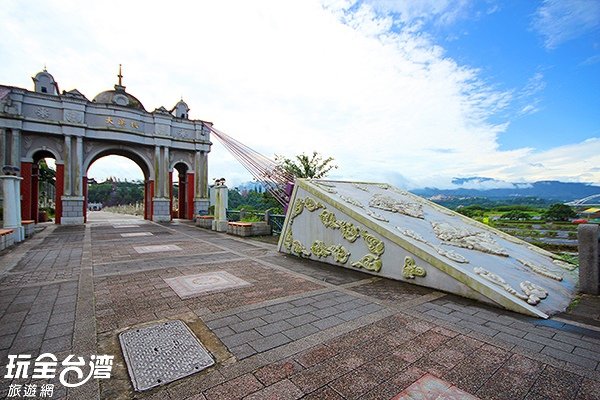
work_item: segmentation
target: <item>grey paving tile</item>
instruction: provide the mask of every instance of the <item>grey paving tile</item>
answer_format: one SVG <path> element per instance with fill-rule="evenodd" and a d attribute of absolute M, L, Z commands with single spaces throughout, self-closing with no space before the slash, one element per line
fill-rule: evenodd
<path fill-rule="evenodd" d="M 302 315 L 301 315 L 286 319 L 286 321 L 293 325 L 295 327 L 301 326 L 317 320 L 319 319 L 318 317 L 312 314 L 304 314 Z"/>
<path fill-rule="evenodd" d="M 330 307 L 339 305 L 339 302 L 334 299 L 325 299 L 327 300 L 317 301 L 311 305 L 319 309 L 322 309 Z"/>
<path fill-rule="evenodd" d="M 281 303 L 271 306 L 265 308 L 270 312 L 273 313 L 296 307 L 293 304 L 289 303 Z"/>
<path fill-rule="evenodd" d="M 315 299 L 313 298 L 307 297 L 309 298 L 303 298 L 291 301 L 290 303 L 294 305 L 295 306 L 301 306 L 313 303 L 315 302 Z"/>
<path fill-rule="evenodd" d="M 436 310 L 432 309 L 427 311 L 424 314 L 428 315 L 432 317 L 444 320 L 449 322 L 453 322 L 455 323 L 461 321 L 460 318 L 450 316 L 446 313 L 440 312 Z"/>
<path fill-rule="evenodd" d="M 274 334 L 282 332 L 286 330 L 294 328 L 294 326 L 285 320 L 281 320 L 276 322 L 259 327 L 255 328 L 259 333 L 264 336 L 270 336 Z"/>
<path fill-rule="evenodd" d="M 248 342 L 262 338 L 262 337 L 257 331 L 251 330 L 252 331 L 247 331 L 235 334 L 221 339 L 222 342 L 229 348 L 236 347 Z"/>
<path fill-rule="evenodd" d="M 229 327 L 236 332 L 240 332 L 247 331 L 254 328 L 265 325 L 268 322 L 266 322 L 262 319 L 258 317 L 252 319 L 239 322 L 238 323 L 230 324 Z"/>
<path fill-rule="evenodd" d="M 489 327 L 480 324 L 465 320 L 461 320 L 457 322 L 457 325 L 462 326 L 473 331 L 478 332 L 491 337 L 495 336 L 499 331 Z"/>
<path fill-rule="evenodd" d="M 337 315 L 341 313 L 342 312 L 333 307 L 330 307 L 322 309 L 313 311 L 312 314 L 320 318 L 325 318 L 333 315 Z"/>
<path fill-rule="evenodd" d="M 206 322 L 206 325 L 211 329 L 222 328 L 220 327 L 228 326 L 232 324 L 237 323 L 243 321 L 236 315 L 231 315 L 233 316 L 229 316 L 222 318 Z"/>
<path fill-rule="evenodd" d="M 48 324 L 49 326 L 59 324 L 70 322 L 73 322 L 75 319 L 75 312 L 55 313 L 53 312 L 51 316 Z"/>
<path fill-rule="evenodd" d="M 12 344 L 15 338 L 15 334 L 10 334 L 8 335 L 0 336 L 0 349 L 9 349 Z"/>
<path fill-rule="evenodd" d="M 573 337 L 562 332 L 556 334 L 553 338 L 555 340 L 570 344 L 574 346 L 580 347 L 591 350 L 597 350 L 599 345 L 593 342 Z"/>
<path fill-rule="evenodd" d="M 249 345 L 246 343 L 243 344 L 239 346 L 236 346 L 230 349 L 231 353 L 238 359 L 240 360 L 251 356 L 257 353 L 257 351 Z"/>
<path fill-rule="evenodd" d="M 318 328 L 310 324 L 300 326 L 281 332 L 292 340 L 297 340 L 304 337 L 308 336 L 314 333 L 319 332 Z"/>
<path fill-rule="evenodd" d="M 245 320 L 249 320 L 254 318 L 263 316 L 271 313 L 270 311 L 265 308 L 260 308 L 256 309 L 242 312 L 236 314 L 240 319 Z"/>
<path fill-rule="evenodd" d="M 573 350 L 573 354 L 579 355 L 596 361 L 600 362 L 600 348 L 596 349 L 599 351 L 593 351 L 577 347 Z"/>
<path fill-rule="evenodd" d="M 224 327 L 213 329 L 213 333 L 214 333 L 220 338 L 226 337 L 232 335 L 236 333 L 234 330 L 227 326 L 224 326 Z"/>
<path fill-rule="evenodd" d="M 38 312 L 36 313 L 29 313 L 25 319 L 23 324 L 28 324 L 39 323 L 41 322 L 46 323 L 49 321 L 51 314 L 50 312 Z"/>
<path fill-rule="evenodd" d="M 298 315 L 306 314 L 312 311 L 318 310 L 318 308 L 311 305 L 302 305 L 304 306 L 300 306 L 290 309 L 289 310 L 291 314 Z"/>
<path fill-rule="evenodd" d="M 542 353 L 558 359 L 570 362 L 584 367 L 593 370 L 598 366 L 598 362 L 589 358 L 579 355 L 567 352 L 550 347 L 546 347 L 540 352 Z"/>
<path fill-rule="evenodd" d="M 540 352 L 544 347 L 544 345 L 533 342 L 514 336 L 508 334 L 503 332 L 499 332 L 498 334 L 493 337 L 507 342 L 516 345 L 532 350 L 536 352 Z"/>
<path fill-rule="evenodd" d="M 345 322 L 344 320 L 336 316 L 331 316 L 314 322 L 312 322 L 312 326 L 313 325 L 320 330 L 324 330 L 340 324 Z"/>
<path fill-rule="evenodd" d="M 344 320 L 344 321 L 348 321 L 359 318 L 360 317 L 364 315 L 366 315 L 359 309 L 353 309 L 346 311 L 342 312 L 335 317 L 337 317 Z"/>
<path fill-rule="evenodd" d="M 41 322 L 41 323 L 30 324 L 28 325 L 23 325 L 20 329 L 17 335 L 17 337 L 28 337 L 38 335 L 43 335 L 47 327 L 46 323 Z"/>
<path fill-rule="evenodd" d="M 573 345 L 556 340 L 551 339 L 531 333 L 527 333 L 524 338 L 531 341 L 555 348 L 569 353 L 573 351 L 574 347 Z"/>
<path fill-rule="evenodd" d="M 283 311 L 275 312 L 275 313 L 263 316 L 262 319 L 268 323 L 271 323 L 282 320 L 286 320 L 295 316 L 292 314 L 287 310 L 281 310 Z"/>
<path fill-rule="evenodd" d="M 45 332 L 44 339 L 46 340 L 56 338 L 62 336 L 67 332 L 72 332 L 74 327 L 73 322 L 64 323 L 48 326 Z"/>
<path fill-rule="evenodd" d="M 521 338 L 525 336 L 527 332 L 502 324 L 500 324 L 496 322 L 489 321 L 485 323 L 485 325 L 497 331 L 503 332 L 513 336 L 520 337 L 522 337 Z"/>
<path fill-rule="evenodd" d="M 281 333 L 277 333 L 277 334 L 266 337 L 262 337 L 258 339 L 248 342 L 248 344 L 254 348 L 258 352 L 263 352 L 285 344 L 291 341 L 288 337 Z"/>

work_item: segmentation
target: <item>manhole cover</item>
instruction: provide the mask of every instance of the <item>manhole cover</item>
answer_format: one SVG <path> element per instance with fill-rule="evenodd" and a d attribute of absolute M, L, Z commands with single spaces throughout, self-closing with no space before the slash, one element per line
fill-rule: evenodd
<path fill-rule="evenodd" d="M 198 274 L 163 279 L 178 295 L 182 299 L 186 299 L 201 294 L 214 291 L 250 285 L 251 284 L 225 271 L 218 271 L 214 272 L 204 273 Z"/>
<path fill-rule="evenodd" d="M 151 245 L 147 246 L 138 246 L 133 248 L 140 254 L 147 253 L 159 252 L 174 251 L 178 251 L 182 250 L 179 246 L 175 245 Z"/>
<path fill-rule="evenodd" d="M 182 321 L 176 320 L 133 329 L 120 333 L 119 338 L 131 380 L 136 391 L 142 391 L 174 381 L 200 371 L 214 364 L 214 360 L 197 338 Z"/>

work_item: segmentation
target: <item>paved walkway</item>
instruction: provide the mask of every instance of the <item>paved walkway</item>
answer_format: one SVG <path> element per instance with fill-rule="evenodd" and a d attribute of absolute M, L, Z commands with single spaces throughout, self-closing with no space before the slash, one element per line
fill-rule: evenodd
<path fill-rule="evenodd" d="M 53 398 L 86 399 L 156 398 L 161 399 L 289 399 L 306 398 L 323 399 L 450 398 L 511 399 L 600 399 L 600 331 L 593 327 L 569 324 L 562 320 L 537 320 L 417 286 L 376 278 L 365 274 L 279 254 L 273 245 L 206 231 L 184 222 L 161 225 L 121 215 L 93 211 L 86 226 L 49 226 L 32 239 L 0 255 L 0 359 L 3 367 L 8 364 L 8 355 L 54 353 L 60 362 L 68 355 L 110 354 L 116 356 L 111 379 L 93 379 L 81 386 L 67 390 L 56 377 L 51 380 L 1 379 L 0 398 L 9 394 L 10 385 L 55 383 Z M 216 365 L 202 372 L 143 393 L 134 392 L 116 335 L 128 328 L 171 319 L 183 320 L 216 358 Z M 251 284 L 182 300 L 164 279 L 215 271 L 224 271 Z"/>

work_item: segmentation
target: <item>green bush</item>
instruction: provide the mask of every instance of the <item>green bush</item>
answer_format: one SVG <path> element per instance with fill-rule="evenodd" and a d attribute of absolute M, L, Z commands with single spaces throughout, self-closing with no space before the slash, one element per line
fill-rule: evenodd
<path fill-rule="evenodd" d="M 265 219 L 255 214 L 247 214 L 239 221 L 243 222 L 247 222 L 249 223 L 256 222 L 263 222 L 264 220 Z"/>

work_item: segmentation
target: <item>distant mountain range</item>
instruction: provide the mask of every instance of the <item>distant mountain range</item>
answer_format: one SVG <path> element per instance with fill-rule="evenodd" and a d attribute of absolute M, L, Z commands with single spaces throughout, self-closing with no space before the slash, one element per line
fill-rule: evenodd
<path fill-rule="evenodd" d="M 575 183 L 555 181 L 540 181 L 532 183 L 513 183 L 495 180 L 491 178 L 477 177 L 470 178 L 456 178 L 451 182 L 458 187 L 450 189 L 427 188 L 411 190 L 414 193 L 426 197 L 484 197 L 492 199 L 527 197 L 536 197 L 536 198 L 566 202 L 584 198 L 591 195 L 600 194 L 600 187 L 585 183 Z"/>

